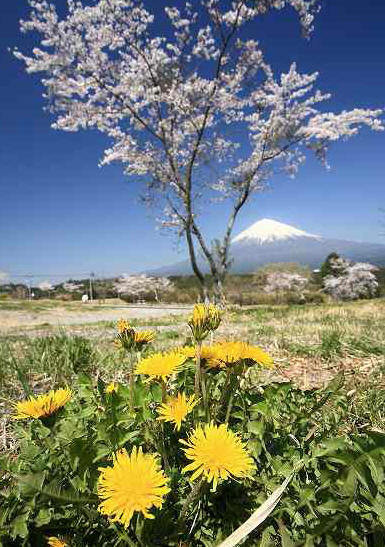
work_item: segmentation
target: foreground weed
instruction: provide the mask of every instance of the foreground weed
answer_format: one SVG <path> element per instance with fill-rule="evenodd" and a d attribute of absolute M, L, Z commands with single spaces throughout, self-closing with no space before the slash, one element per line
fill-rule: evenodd
<path fill-rule="evenodd" d="M 365 336 L 357 338 L 350 338 L 347 343 L 350 351 L 359 355 L 366 356 L 374 355 L 379 356 L 385 356 L 385 344 L 377 341 L 371 338 L 363 337 Z"/>
<path fill-rule="evenodd" d="M 321 343 L 319 349 L 319 353 L 321 357 L 327 360 L 330 360 L 342 354 L 342 339 L 343 335 L 340 331 L 336 330 L 332 330 L 323 332 L 321 336 Z"/>

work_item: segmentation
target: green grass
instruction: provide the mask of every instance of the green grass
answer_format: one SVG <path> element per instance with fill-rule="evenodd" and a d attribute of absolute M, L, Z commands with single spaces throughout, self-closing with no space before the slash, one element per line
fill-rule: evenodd
<path fill-rule="evenodd" d="M 98 351 L 89 339 L 79 336 L 67 336 L 63 334 L 56 334 L 51 336 L 31 338 L 25 337 L 17 339 L 3 339 L 0 345 L 0 390 L 3 394 L 8 391 L 12 393 L 21 388 L 26 392 L 26 385 L 37 389 L 48 381 L 55 385 L 68 383 L 75 374 L 82 372 L 92 373 L 97 370 Z"/>
<path fill-rule="evenodd" d="M 354 338 L 349 341 L 349 346 L 353 352 L 357 352 L 360 355 L 368 355 L 385 356 L 385 344 L 378 343 L 376 340 L 369 338 L 364 338 L 354 339 Z"/>
<path fill-rule="evenodd" d="M 374 369 L 383 366 L 385 354 L 385 312 L 384 300 L 378 300 L 343 304 L 292 306 L 261 306 L 246 308 L 232 308 L 226 314 L 216 335 L 217 339 L 240 339 L 263 346 L 284 367 L 289 371 L 294 379 L 298 376 L 295 369 L 296 360 L 301 359 L 305 363 L 308 371 L 316 371 L 321 385 L 330 375 L 330 370 L 336 372 L 342 368 L 365 369 L 366 376 Z M 51 386 L 69 383 L 77 372 L 89 372 L 94 375 L 100 375 L 107 380 L 125 376 L 128 363 L 121 359 L 113 344 L 115 323 L 111 321 L 100 321 L 92 324 L 74 325 L 59 329 L 47 324 L 30 329 L 18 329 L 6 336 L 0 337 L 0 390 L 4 397 L 15 396 L 25 389 L 23 382 L 38 390 Z M 150 326 L 156 330 L 157 336 L 152 350 L 158 351 L 188 343 L 189 330 L 186 324 L 186 316 L 169 316 L 153 319 L 132 319 L 129 323 L 138 328 Z"/>
<path fill-rule="evenodd" d="M 385 430 L 385 334 L 384 301 L 374 301 L 344 305 L 300 306 L 262 306 L 246 309 L 231 309 L 224 317 L 215 339 L 234 338 L 258 344 L 267 349 L 276 360 L 278 372 L 264 371 L 254 366 L 244 382 L 244 388 L 252 393 L 272 392 L 269 404 L 259 407 L 258 420 L 246 421 L 249 432 L 261 432 L 261 423 L 264 429 L 282 418 L 288 420 L 286 428 L 298 427 L 298 431 L 303 430 L 304 444 L 311 442 L 313 434 L 319 435 L 320 429 L 335 431 L 335 443 L 347 435 L 360 440 L 364 434 L 377 435 Z M 17 437 L 12 437 L 9 416 L 15 400 L 67 385 L 78 391 L 85 373 L 93 378 L 92 385 L 104 385 L 99 379 L 109 382 L 113 380 L 128 385 L 129 357 L 114 346 L 115 322 L 103 321 L 98 323 L 56 329 L 49 325 L 43 330 L 44 335 L 16 330 L 10 335 L 0 337 L 0 408 L 8 437 L 8 449 L 18 450 Z M 150 325 L 156 330 L 156 339 L 149 351 L 156 352 L 188 343 L 189 331 L 184 316 L 130 321 L 132 325 L 139 328 Z M 296 402 L 290 401 L 288 384 L 272 383 L 269 387 L 260 385 L 276 381 L 281 369 L 290 374 L 293 383 L 308 388 L 302 391 L 295 389 L 297 399 L 309 412 L 296 423 L 291 414 L 288 418 L 282 413 L 286 403 L 295 417 Z M 325 414 L 317 413 L 318 406 L 306 406 L 305 401 L 318 393 L 308 381 L 309 375 L 316 372 L 320 374 L 320 383 L 326 384 L 334 376 L 335 396 L 329 398 L 330 393 L 326 390 Z M 319 477 L 329 469 L 339 469 L 339 458 L 319 470 Z M 295 429 L 290 429 L 290 450 L 299 443 Z M 308 503 L 307 492 L 311 483 L 304 474 L 304 503 Z M 104 410 L 98 397 L 97 411 L 92 410 L 90 417 Z M 306 382 L 303 377 L 303 368 L 296 371 L 297 362 L 307 371 Z M 332 479 L 329 483 L 339 489 L 340 483 Z M 318 491 L 322 497 L 327 490 L 323 485 Z M 369 472 L 377 472 L 370 459 Z M 272 411 L 276 414 L 274 420 L 266 419 Z M 341 475 L 341 484 L 345 483 L 347 475 Z M 262 442 L 258 439 L 254 446 L 260 447 Z M 329 373 L 328 380 L 321 374 L 325 372 Z M 285 498 L 290 508 L 290 495 Z M 287 375 L 278 378 L 287 382 Z M 121 423 L 126 421 L 126 410 Z M 351 458 L 353 469 L 356 459 Z M 272 452 L 268 445 L 269 459 Z M 69 430 L 73 435 L 73 423 Z M 295 515 L 303 514 L 296 509 Z M 276 464 L 282 468 L 281 460 Z M 314 424 L 314 430 L 307 422 Z"/>

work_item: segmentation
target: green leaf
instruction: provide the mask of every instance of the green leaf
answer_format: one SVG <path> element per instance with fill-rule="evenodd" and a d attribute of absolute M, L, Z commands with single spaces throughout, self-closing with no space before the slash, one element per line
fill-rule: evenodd
<path fill-rule="evenodd" d="M 162 389 L 160 384 L 158 383 L 152 383 L 150 387 L 151 395 L 153 399 L 153 401 L 158 403 L 162 402 Z"/>
<path fill-rule="evenodd" d="M 59 503 L 68 504 L 78 504 L 89 503 L 95 500 L 89 498 L 81 497 L 77 492 L 72 489 L 64 489 L 57 481 L 53 481 L 47 486 L 43 487 L 41 483 L 33 478 L 30 481 L 27 475 L 19 478 L 20 482 L 24 488 L 28 489 L 28 492 L 34 492 L 52 499 Z"/>
<path fill-rule="evenodd" d="M 258 545 L 258 547 L 270 547 L 275 544 L 274 543 L 274 538 L 275 532 L 274 527 L 270 526 L 264 530 L 261 536 L 261 539 Z"/>
<path fill-rule="evenodd" d="M 30 497 L 36 494 L 42 487 L 46 476 L 46 472 L 37 473 L 26 475 L 20 475 L 18 478 L 18 482 L 19 488 L 21 495 L 26 497 Z"/>
<path fill-rule="evenodd" d="M 47 508 L 43 508 L 41 509 L 40 509 L 35 519 L 35 523 L 38 528 L 47 524 L 51 521 L 51 510 Z"/>
<path fill-rule="evenodd" d="M 92 461 L 92 463 L 96 463 L 101 460 L 106 459 L 112 454 L 112 449 L 110 446 L 103 444 L 99 444 L 96 451 L 96 455 Z"/>
<path fill-rule="evenodd" d="M 265 416 L 270 416 L 271 412 L 270 407 L 266 401 L 262 401 L 260 402 L 252 405 L 249 410 L 252 414 L 261 414 Z"/>
<path fill-rule="evenodd" d="M 262 445 L 261 441 L 257 439 L 253 439 L 253 440 L 248 441 L 247 446 L 254 458 L 258 458 L 260 455 L 262 451 Z"/>
<path fill-rule="evenodd" d="M 118 447 L 121 448 L 127 443 L 130 441 L 133 441 L 138 435 L 139 434 L 138 431 L 132 431 L 127 433 L 121 432 L 120 436 L 119 434 Z"/>
<path fill-rule="evenodd" d="M 263 437 L 265 430 L 265 425 L 263 421 L 259 420 L 260 421 L 249 421 L 247 425 L 247 430 L 251 433 L 252 433 L 258 437 Z"/>
<path fill-rule="evenodd" d="M 29 512 L 19 515 L 12 521 L 10 526 L 11 530 L 11 536 L 14 540 L 18 537 L 25 538 L 28 536 L 28 525 L 27 525 L 29 517 Z"/>
<path fill-rule="evenodd" d="M 282 547 L 293 547 L 295 546 L 287 529 L 281 520 L 278 521 L 279 530 L 281 538 L 282 543 Z"/>

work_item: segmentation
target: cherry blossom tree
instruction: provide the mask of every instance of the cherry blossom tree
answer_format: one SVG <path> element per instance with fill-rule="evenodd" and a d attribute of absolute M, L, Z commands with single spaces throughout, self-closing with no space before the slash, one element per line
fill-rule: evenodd
<path fill-rule="evenodd" d="M 43 281 L 37 285 L 38 289 L 44 293 L 48 293 L 48 296 L 51 297 L 52 290 L 53 292 L 55 288 L 54 286 L 51 282 L 47 281 Z M 31 289 L 29 287 L 29 293 L 31 293 Z"/>
<path fill-rule="evenodd" d="M 289 272 L 278 272 L 273 272 L 267 275 L 266 284 L 264 288 L 264 291 L 269 294 L 277 292 L 296 292 L 301 294 L 309 281 L 307 278 L 298 274 Z"/>
<path fill-rule="evenodd" d="M 53 284 L 51 282 L 47 281 L 44 281 L 38 284 L 38 288 L 42 291 L 47 292 L 52 291 L 54 288 Z"/>
<path fill-rule="evenodd" d="M 114 283 L 114 288 L 119 295 L 130 296 L 128 297 L 140 299 L 152 292 L 156 301 L 159 301 L 159 296 L 174 289 L 174 285 L 168 278 L 162 277 L 151 277 L 144 274 L 138 275 L 128 275 L 124 274 L 118 281 Z"/>
<path fill-rule="evenodd" d="M 49 110 L 55 117 L 53 128 L 69 131 L 95 129 L 105 134 L 111 141 L 100 164 L 121 161 L 127 175 L 143 182 L 143 198 L 147 204 L 159 207 L 161 225 L 172 230 L 186 241 L 192 268 L 200 282 L 203 293 L 207 293 L 206 282 L 198 260 L 199 254 L 206 260 L 219 293 L 231 262 L 230 245 L 234 224 L 241 210 L 254 194 L 262 190 L 274 174 L 283 169 L 293 176 L 303 162 L 307 151 L 312 151 L 325 163 L 329 143 L 354 136 L 363 125 L 375 130 L 382 130 L 381 111 L 361 108 L 335 113 L 322 111 L 318 107 L 331 96 L 316 89 L 317 73 L 303 74 L 292 64 L 286 73 L 276 74 L 268 63 L 258 41 L 245 37 L 245 27 L 272 10 L 292 9 L 296 11 L 305 36 L 310 36 L 318 6 L 317 0 L 192 0 L 176 4 L 171 0 L 164 8 L 171 28 L 160 36 L 150 0 L 95 0 L 91 6 L 84 0 L 67 0 L 66 14 L 60 16 L 54 2 L 47 0 L 28 0 L 31 8 L 29 19 L 21 22 L 21 31 L 36 31 L 40 36 L 40 44 L 30 54 L 15 50 L 16 57 L 23 61 L 29 73 L 41 73 Z M 230 210 L 221 238 L 212 244 L 203 231 L 201 221 L 207 203 L 226 201 Z"/>
<path fill-rule="evenodd" d="M 83 286 L 82 284 L 77 283 L 69 281 L 62 284 L 64 290 L 71 293 L 75 292 L 79 292 L 82 290 Z"/>
<path fill-rule="evenodd" d="M 373 265 L 368 263 L 355 263 L 339 257 L 335 260 L 337 264 L 331 263 L 332 267 L 336 267 L 337 274 L 324 277 L 324 291 L 332 296 L 335 300 L 355 300 L 361 298 L 372 298 L 376 296 L 378 292 L 378 282 L 374 272 L 379 269 Z"/>

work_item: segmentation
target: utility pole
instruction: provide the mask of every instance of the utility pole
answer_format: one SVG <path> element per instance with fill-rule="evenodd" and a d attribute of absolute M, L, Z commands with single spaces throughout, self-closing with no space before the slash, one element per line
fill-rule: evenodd
<path fill-rule="evenodd" d="M 90 300 L 92 303 L 93 299 L 93 280 L 95 276 L 94 272 L 91 272 L 90 275 L 89 282 L 89 286 Z"/>
<path fill-rule="evenodd" d="M 31 293 L 32 295 L 31 286 L 31 280 L 33 276 L 29 274 L 29 275 L 25 276 L 27 277 L 26 284 L 27 284 L 28 296 L 28 300 L 31 300 L 32 298 Z"/>

